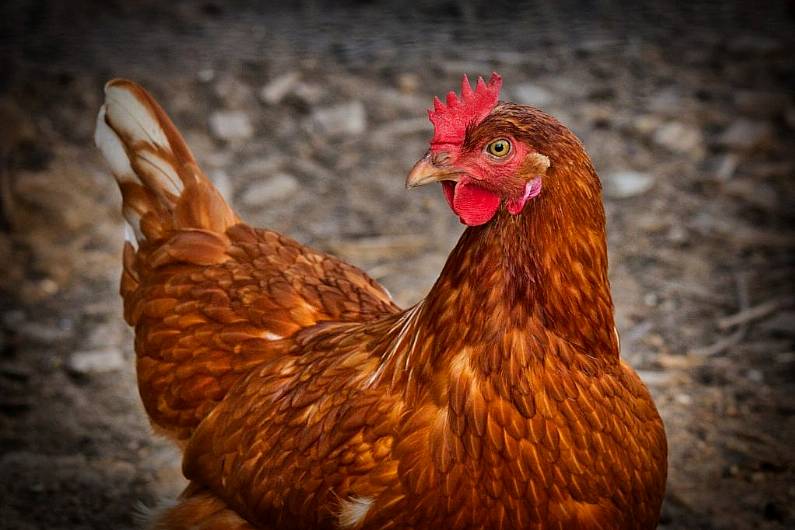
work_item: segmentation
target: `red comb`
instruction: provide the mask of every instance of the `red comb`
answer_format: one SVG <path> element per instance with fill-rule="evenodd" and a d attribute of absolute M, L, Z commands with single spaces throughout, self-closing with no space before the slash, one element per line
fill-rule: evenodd
<path fill-rule="evenodd" d="M 447 96 L 447 106 L 438 97 L 434 97 L 434 108 L 428 110 L 429 119 L 433 123 L 435 131 L 430 146 L 441 144 L 459 144 L 463 142 L 467 127 L 478 123 L 490 113 L 497 104 L 502 83 L 502 77 L 494 71 L 487 85 L 480 76 L 473 92 L 468 77 L 464 75 L 461 87 L 461 97 L 459 98 L 454 91 L 450 91 Z"/>

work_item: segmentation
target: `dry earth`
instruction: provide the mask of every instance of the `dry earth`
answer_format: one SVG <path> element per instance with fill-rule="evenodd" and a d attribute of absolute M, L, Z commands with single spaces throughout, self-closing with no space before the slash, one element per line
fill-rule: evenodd
<path fill-rule="evenodd" d="M 400 12 L 384 2 L 347 4 L 330 10 L 315 1 L 277 10 L 251 7 L 244 2 L 137 2 L 9 2 L 0 7 L 0 163 L 0 264 L 0 526 L 10 529 L 136 529 L 134 507 L 180 490 L 178 454 L 150 432 L 136 394 L 130 332 L 123 323 L 116 293 L 122 236 L 119 193 L 91 142 L 103 82 L 114 75 L 132 78 L 149 87 L 173 116 L 207 171 L 248 222 L 274 229 L 339 255 L 371 272 L 405 305 L 417 301 L 430 286 L 461 230 L 437 190 L 404 191 L 402 176 L 424 150 L 431 130 L 423 114 L 432 97 L 456 85 L 462 74 L 502 73 L 505 99 L 534 104 L 559 117 L 582 137 L 605 183 L 612 281 L 624 355 L 651 388 L 666 424 L 670 448 L 669 485 L 661 529 L 791 528 L 795 523 L 793 471 L 794 397 L 793 211 L 795 118 L 792 8 L 783 3 L 750 7 L 712 2 L 676 8 L 658 3 L 630 8 L 612 2 L 544 4 L 518 8 L 507 2 L 426 2 Z"/>

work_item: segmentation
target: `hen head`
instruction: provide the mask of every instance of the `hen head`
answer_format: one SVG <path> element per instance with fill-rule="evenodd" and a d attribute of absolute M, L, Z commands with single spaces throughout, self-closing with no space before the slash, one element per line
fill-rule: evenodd
<path fill-rule="evenodd" d="M 433 182 L 441 182 L 447 202 L 465 225 L 476 226 L 489 222 L 502 207 L 511 215 L 519 215 L 531 200 L 541 193 L 552 156 L 559 149 L 554 144 L 559 140 L 575 151 L 581 150 L 579 143 L 568 130 L 551 117 L 535 108 L 498 101 L 502 80 L 498 74 L 493 73 L 488 83 L 479 77 L 474 91 L 465 75 L 463 79 L 460 97 L 453 90 L 448 94 L 446 104 L 435 98 L 434 108 L 428 111 L 435 130 L 429 151 L 412 169 L 407 178 L 407 186 L 412 187 Z"/>

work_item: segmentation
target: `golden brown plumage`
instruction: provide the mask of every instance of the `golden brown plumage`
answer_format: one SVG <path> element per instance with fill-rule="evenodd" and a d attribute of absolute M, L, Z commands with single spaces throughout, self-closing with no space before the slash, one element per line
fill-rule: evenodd
<path fill-rule="evenodd" d="M 97 140 L 122 187 L 127 220 L 140 223 L 137 240 L 126 244 L 122 285 L 126 318 L 135 327 L 140 393 L 154 425 L 184 445 L 184 473 L 192 482 L 178 506 L 160 518 L 154 529 L 207 528 L 358 528 L 365 529 L 654 528 L 658 517 L 666 475 L 666 446 L 662 423 L 645 387 L 631 369 L 620 360 L 607 275 L 607 259 L 599 180 L 579 141 L 557 121 L 533 108 L 507 104 L 493 106 L 468 127 L 459 147 L 435 146 L 409 180 L 445 180 L 454 210 L 470 224 L 426 299 L 406 311 L 398 310 L 383 289 L 357 269 L 272 232 L 248 228 L 229 209 L 198 168 L 174 127 L 148 94 L 130 82 L 114 81 L 107 86 L 108 102 L 99 116 Z M 490 181 L 467 164 L 489 141 L 508 137 L 516 151 L 513 169 Z M 503 206 L 492 212 L 492 193 Z"/>

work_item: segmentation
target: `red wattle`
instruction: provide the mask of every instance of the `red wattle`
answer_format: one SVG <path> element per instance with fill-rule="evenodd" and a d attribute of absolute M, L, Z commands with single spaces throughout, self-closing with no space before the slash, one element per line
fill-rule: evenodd
<path fill-rule="evenodd" d="M 443 186 L 445 195 L 453 210 L 460 218 L 463 223 L 469 226 L 478 226 L 486 223 L 495 215 L 500 205 L 500 198 L 495 194 L 477 185 L 461 180 L 453 186 Z"/>

